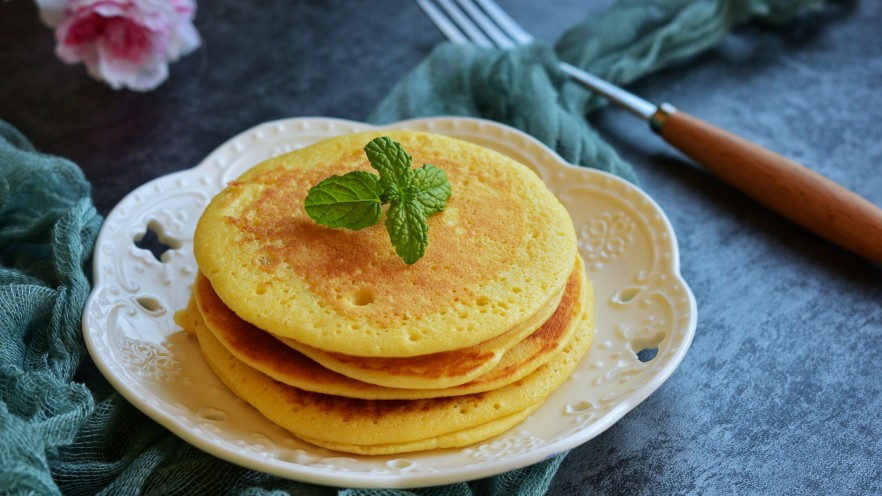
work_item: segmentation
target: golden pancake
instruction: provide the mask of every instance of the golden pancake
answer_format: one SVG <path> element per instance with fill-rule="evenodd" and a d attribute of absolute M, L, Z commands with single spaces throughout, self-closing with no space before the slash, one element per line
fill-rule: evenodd
<path fill-rule="evenodd" d="M 333 138 L 259 164 L 232 183 L 213 199 L 198 222 L 193 247 L 199 266 L 223 302 L 245 320 L 269 332 L 321 350 L 355 356 L 396 357 L 423 355 L 473 346 L 499 336 L 538 314 L 564 287 L 577 257 L 575 233 L 568 213 L 532 170 L 508 157 L 476 145 L 440 135 L 410 131 L 376 131 Z M 321 227 L 306 215 L 303 205 L 308 189 L 330 175 L 372 169 L 362 149 L 372 138 L 385 134 L 398 142 L 413 156 L 416 168 L 427 162 L 445 170 L 453 192 L 444 211 L 429 217 L 429 243 L 424 258 L 407 266 L 394 252 L 383 223 L 357 231 Z"/>
<path fill-rule="evenodd" d="M 442 389 L 405 389 L 368 384 L 331 371 L 301 354 L 280 344 L 275 338 L 239 318 L 219 300 L 206 279 L 200 277 L 194 289 L 194 299 L 199 301 L 199 309 L 187 308 L 194 316 L 176 316 L 176 320 L 185 328 L 192 322 L 205 322 L 206 329 L 216 338 L 239 360 L 281 382 L 305 390 L 362 399 L 415 399 L 470 394 L 491 390 L 511 383 L 527 375 L 553 357 L 569 340 L 581 323 L 577 317 L 584 314 L 593 319 L 593 290 L 580 262 L 577 268 L 578 277 L 568 283 L 564 300 L 572 301 L 572 305 L 563 304 L 540 328 L 506 353 L 500 363 L 488 372 L 465 384 Z M 589 320 L 586 325 L 593 325 L 593 320 Z"/>
<path fill-rule="evenodd" d="M 201 324 L 195 327 L 203 355 L 213 370 L 235 395 L 252 405 L 264 415 L 296 436 L 314 443 L 355 453 L 374 454 L 388 454 L 439 447 L 460 447 L 478 442 L 498 433 L 499 429 L 491 428 L 497 421 L 499 426 L 539 405 L 568 378 L 590 346 L 593 335 L 590 316 L 580 315 L 577 331 L 565 348 L 550 361 L 531 374 L 509 385 L 487 392 L 462 396 L 414 400 L 362 400 L 304 391 L 281 383 L 239 361 Z"/>
<path fill-rule="evenodd" d="M 409 357 L 361 357 L 323 351 L 288 338 L 276 336 L 283 343 L 317 362 L 326 368 L 360 381 L 387 387 L 415 389 L 433 389 L 454 387 L 468 382 L 486 373 L 499 363 L 506 352 L 532 334 L 557 311 L 567 315 L 573 302 L 572 297 L 562 302 L 563 290 L 547 307 L 506 333 L 476 345 L 461 349 Z M 578 284 L 577 275 L 572 275 L 567 286 Z"/>
<path fill-rule="evenodd" d="M 444 434 L 437 437 L 408 442 L 393 444 L 381 444 L 365 446 L 348 443 L 332 442 L 305 437 L 300 439 L 328 449 L 364 455 L 385 455 L 434 449 L 451 448 L 466 446 L 503 433 L 523 421 L 541 405 L 537 404 L 528 408 L 521 412 L 460 431 Z"/>

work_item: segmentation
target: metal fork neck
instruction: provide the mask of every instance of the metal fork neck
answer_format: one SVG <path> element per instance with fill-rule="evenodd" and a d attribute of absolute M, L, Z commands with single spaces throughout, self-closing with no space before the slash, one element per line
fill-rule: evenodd
<path fill-rule="evenodd" d="M 659 107 L 610 83 L 565 62 L 561 62 L 559 66 L 565 73 L 578 82 L 590 89 L 597 92 L 611 101 L 618 106 L 641 118 L 645 121 L 649 122 L 657 111 Z"/>

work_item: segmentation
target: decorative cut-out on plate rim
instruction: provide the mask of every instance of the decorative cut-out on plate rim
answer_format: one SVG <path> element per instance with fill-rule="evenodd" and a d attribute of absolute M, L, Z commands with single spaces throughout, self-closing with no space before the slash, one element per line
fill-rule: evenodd
<path fill-rule="evenodd" d="M 129 193 L 109 214 L 95 244 L 94 287 L 83 316 L 84 339 L 97 366 L 119 392 L 142 411 L 192 445 L 232 463 L 288 478 L 325 485 L 363 487 L 413 487 L 443 484 L 485 477 L 533 464 L 580 445 L 604 431 L 656 390 L 674 372 L 691 343 L 697 320 L 695 299 L 679 272 L 679 257 L 674 230 L 657 204 L 637 187 L 610 174 L 569 164 L 537 140 L 513 128 L 477 118 L 443 117 L 409 120 L 378 127 L 339 119 L 311 117 L 279 120 L 255 126 L 222 144 L 195 168 L 158 178 Z M 469 447 L 393 456 L 363 457 L 327 451 L 295 439 L 228 392 L 207 367 L 193 339 L 184 335 L 171 319 L 175 310 L 185 307 L 196 268 L 192 253 L 192 231 L 205 203 L 228 182 L 258 162 L 330 136 L 374 129 L 408 128 L 446 134 L 482 144 L 514 157 L 534 169 L 570 211 L 580 237 L 580 249 L 595 287 L 597 332 L 594 345 L 571 378 L 525 421 L 504 434 Z M 162 228 L 162 234 L 179 246 L 165 253 L 160 261 L 133 243 L 149 226 Z M 635 355 L 641 348 L 658 348 L 655 358 L 643 363 Z"/>

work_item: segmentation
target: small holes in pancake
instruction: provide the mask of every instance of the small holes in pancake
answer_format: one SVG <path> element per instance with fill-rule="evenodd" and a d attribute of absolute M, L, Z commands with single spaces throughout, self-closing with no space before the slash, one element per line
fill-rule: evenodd
<path fill-rule="evenodd" d="M 174 238 L 165 235 L 161 224 L 154 220 L 148 222 L 144 233 L 137 233 L 133 239 L 135 246 L 140 249 L 148 251 L 152 254 L 157 261 L 164 262 L 163 257 L 167 251 L 177 249 L 181 247 L 181 242 Z"/>
<path fill-rule="evenodd" d="M 256 263 L 259 268 L 264 269 L 272 269 L 278 265 L 279 261 L 278 257 L 272 254 L 261 254 L 256 257 Z"/>
<path fill-rule="evenodd" d="M 488 304 L 489 304 L 490 300 L 485 296 L 481 296 L 477 298 L 476 303 L 479 306 L 484 306 Z"/>
<path fill-rule="evenodd" d="M 256 288 L 255 293 L 258 295 L 262 295 L 266 294 L 267 290 L 267 287 L 262 285 Z"/>
<path fill-rule="evenodd" d="M 368 289 L 360 289 L 353 294 L 351 300 L 354 305 L 361 306 L 369 305 L 375 301 L 375 295 L 372 290 Z"/>

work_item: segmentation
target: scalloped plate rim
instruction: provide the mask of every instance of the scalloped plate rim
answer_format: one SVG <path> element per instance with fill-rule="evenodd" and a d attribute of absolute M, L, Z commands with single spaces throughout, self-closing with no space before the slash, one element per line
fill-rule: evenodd
<path fill-rule="evenodd" d="M 85 306 L 82 318 L 83 333 L 87 350 L 102 374 L 124 398 L 149 417 L 188 443 L 214 456 L 247 468 L 289 479 L 318 484 L 367 488 L 411 488 L 467 481 L 495 475 L 541 462 L 585 443 L 605 431 L 659 388 L 673 373 L 682 361 L 692 341 L 697 323 L 696 299 L 680 272 L 679 249 L 673 227 L 661 207 L 639 187 L 607 172 L 571 164 L 543 143 L 522 131 L 494 121 L 470 117 L 449 116 L 416 118 L 379 125 L 332 117 L 307 116 L 277 119 L 257 124 L 224 141 L 194 167 L 159 176 L 141 185 L 123 197 L 107 216 L 96 241 L 93 263 L 93 288 Z M 275 125 L 299 122 L 322 122 L 353 126 L 354 130 L 416 128 L 450 121 L 461 121 L 486 126 L 501 128 L 530 142 L 552 158 L 556 165 L 587 174 L 599 174 L 612 181 L 619 182 L 638 192 L 661 217 L 670 237 L 672 255 L 669 267 L 687 296 L 690 313 L 683 340 L 669 363 L 636 391 L 622 399 L 615 408 L 591 424 L 591 428 L 582 430 L 525 454 L 519 454 L 512 464 L 497 461 L 452 468 L 454 476 L 447 471 L 437 474 L 404 473 L 394 474 L 353 473 L 345 476 L 337 472 L 316 471 L 313 466 L 294 464 L 282 466 L 265 458 L 231 450 L 193 432 L 167 412 L 143 402 L 137 393 L 112 372 L 104 357 L 97 350 L 87 323 L 88 311 L 103 284 L 98 262 L 102 258 L 98 241 L 102 239 L 111 221 L 121 214 L 120 209 L 131 201 L 132 197 L 161 182 L 196 174 L 208 169 L 210 161 L 239 139 L 258 129 Z M 348 459 L 356 455 L 340 454 Z"/>

